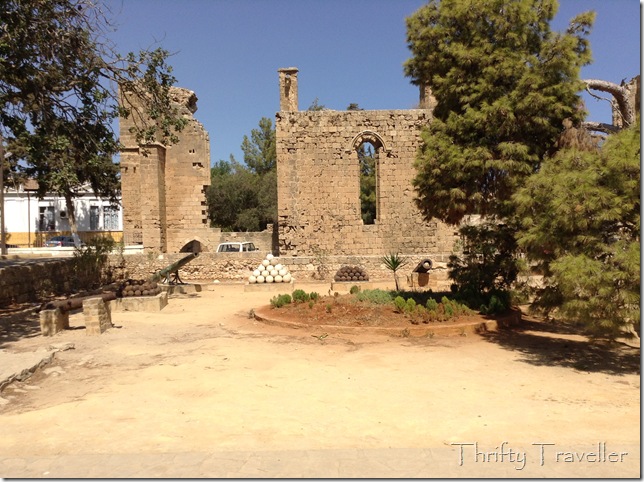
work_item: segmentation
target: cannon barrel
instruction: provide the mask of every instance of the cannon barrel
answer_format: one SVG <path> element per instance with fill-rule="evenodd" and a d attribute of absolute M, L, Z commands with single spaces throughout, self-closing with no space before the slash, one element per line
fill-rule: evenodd
<path fill-rule="evenodd" d="M 147 281 L 152 282 L 158 282 L 162 280 L 167 279 L 171 273 L 176 272 L 182 267 L 193 260 L 198 256 L 198 252 L 194 252 L 169 265 L 153 274 Z"/>
<path fill-rule="evenodd" d="M 116 300 L 116 294 L 113 292 L 108 292 L 98 295 L 93 295 L 76 298 L 72 298 L 65 300 L 59 300 L 47 302 L 40 306 L 40 311 L 45 310 L 49 310 L 59 308 L 63 312 L 71 311 L 82 308 L 84 300 L 92 298 L 101 297 L 105 301 Z"/>

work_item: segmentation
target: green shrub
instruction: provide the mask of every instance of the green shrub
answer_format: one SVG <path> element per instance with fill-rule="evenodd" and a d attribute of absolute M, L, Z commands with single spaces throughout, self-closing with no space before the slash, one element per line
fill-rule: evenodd
<path fill-rule="evenodd" d="M 298 289 L 294 291 L 292 295 L 294 303 L 295 302 L 308 302 L 310 299 L 310 295 L 303 290 L 302 289 Z"/>
<path fill-rule="evenodd" d="M 272 307 L 275 308 L 280 308 L 291 303 L 291 296 L 288 294 L 279 294 L 281 295 L 274 296 L 270 301 Z"/>
<path fill-rule="evenodd" d="M 496 295 L 492 295 L 491 299 L 487 306 L 487 314 L 499 314 L 505 312 L 507 308 L 506 304 L 498 297 Z"/>
<path fill-rule="evenodd" d="M 80 290 L 89 289 L 97 287 L 104 283 L 111 281 L 111 275 L 108 265 L 108 256 L 115 246 L 115 242 L 111 237 L 107 238 L 98 237 L 89 240 L 86 246 L 75 248 L 73 256 L 73 262 L 75 276 L 70 280 L 71 289 Z"/>
<path fill-rule="evenodd" d="M 429 298 L 426 303 L 426 307 L 428 311 L 432 312 L 436 312 L 438 307 L 438 302 L 433 298 Z"/>
<path fill-rule="evenodd" d="M 311 292 L 309 295 L 310 299 L 313 301 L 317 301 L 319 299 L 320 295 L 316 292 Z"/>
<path fill-rule="evenodd" d="M 397 296 L 394 300 L 395 311 L 399 313 L 404 313 L 406 310 L 407 304 L 404 298 L 400 296 Z"/>
<path fill-rule="evenodd" d="M 393 301 L 392 295 L 388 292 L 383 290 L 377 289 L 372 290 L 363 290 L 356 294 L 358 300 L 362 302 L 367 302 L 377 304 L 387 304 Z"/>
<path fill-rule="evenodd" d="M 412 312 L 408 315 L 410 319 L 412 324 L 419 324 L 420 322 L 427 323 L 428 321 L 428 316 L 426 308 L 422 304 L 417 304 Z"/>
<path fill-rule="evenodd" d="M 406 300 L 405 312 L 409 313 L 413 313 L 416 308 L 416 301 L 412 298 L 410 298 Z"/>
<path fill-rule="evenodd" d="M 350 289 L 350 294 L 356 294 L 360 292 L 361 288 L 359 286 L 355 285 L 353 285 Z"/>
<path fill-rule="evenodd" d="M 313 308 L 315 304 L 314 301 L 309 301 L 309 305 L 308 303 L 309 309 L 312 309 Z"/>
<path fill-rule="evenodd" d="M 325 308 L 327 313 L 331 313 L 332 311 L 332 305 L 327 303 Z"/>

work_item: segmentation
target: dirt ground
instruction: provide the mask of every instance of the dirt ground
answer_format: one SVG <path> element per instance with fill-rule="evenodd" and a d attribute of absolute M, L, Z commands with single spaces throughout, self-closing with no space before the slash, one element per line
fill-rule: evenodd
<path fill-rule="evenodd" d="M 640 348 L 591 342 L 580 334 L 527 317 L 519 328 L 464 336 L 404 337 L 358 332 L 348 334 L 315 328 L 290 328 L 262 323 L 251 316 L 251 310 L 267 305 L 275 292 L 245 292 L 242 285 L 222 285 L 193 294 L 172 296 L 167 307 L 157 313 L 113 312 L 114 327 L 101 336 L 86 336 L 81 313 L 70 316 L 71 328 L 48 339 L 38 334 L 36 317 L 12 324 L 0 340 L 0 348 L 9 352 L 31 351 L 56 343 L 74 343 L 74 349 L 57 353 L 53 361 L 24 382 L 10 384 L 0 395 L 0 468 L 3 460 L 81 454 L 153 454 L 242 450 L 403 449 L 440 449 L 458 478 L 462 466 L 503 467 L 512 462 L 474 453 L 498 453 L 500 448 L 524 448 L 533 476 L 640 476 Z M 584 460 L 583 456 L 603 443 L 604 451 L 628 452 L 621 460 Z M 301 287 L 307 291 L 327 292 L 328 284 Z M 27 472 L 0 474 L 16 478 Z M 555 450 L 576 455 L 558 457 Z"/>

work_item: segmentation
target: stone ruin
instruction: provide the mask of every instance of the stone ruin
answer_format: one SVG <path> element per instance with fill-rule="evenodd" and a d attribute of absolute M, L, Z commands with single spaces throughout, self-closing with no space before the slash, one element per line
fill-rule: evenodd
<path fill-rule="evenodd" d="M 338 111 L 298 111 L 297 68 L 279 69 L 280 111 L 275 115 L 278 191 L 278 249 L 275 255 L 290 256 L 311 256 L 321 252 L 331 255 L 379 256 L 390 252 L 440 254 L 444 256 L 451 252 L 456 236 L 455 229 L 437 221 L 426 222 L 414 203 L 415 192 L 411 182 L 415 174 L 414 159 L 421 142 L 420 129 L 431 122 L 434 100 L 428 87 L 421 88 L 420 108 L 408 110 Z M 193 91 L 173 87 L 172 98 L 189 124 L 179 135 L 180 142 L 171 146 L 156 144 L 146 146 L 146 151 L 139 148 L 131 131 L 136 116 L 120 119 L 120 136 L 125 148 L 121 155 L 124 237 L 126 241 L 142 244 L 145 250 L 154 252 L 213 251 L 220 239 L 220 231 L 208 227 L 205 189 L 210 183 L 210 154 L 209 135 L 194 117 L 197 99 Z M 376 218 L 374 224 L 364 224 L 361 215 L 359 160 L 357 150 L 370 143 L 376 155 Z M 139 99 L 130 99 L 134 107 L 141 104 Z"/>
<path fill-rule="evenodd" d="M 411 182 L 415 175 L 414 160 L 421 143 L 421 128 L 431 122 L 435 102 L 428 87 L 421 88 L 420 108 L 408 110 L 316 111 L 298 111 L 298 68 L 279 69 L 280 110 L 276 115 L 276 133 L 279 231 L 279 255 L 307 256 L 319 251 L 334 255 L 382 255 L 390 252 L 411 253 L 450 253 L 456 238 L 455 229 L 437 221 L 426 222 L 414 204 L 415 192 Z M 376 218 L 374 224 L 364 224 L 361 215 L 359 149 L 366 143 L 370 144 L 376 155 Z"/>
<path fill-rule="evenodd" d="M 219 242 L 220 231 L 209 228 L 207 216 L 206 189 L 210 184 L 210 142 L 208 133 L 193 115 L 197 109 L 197 98 L 194 92 L 186 89 L 171 87 L 171 97 L 180 114 L 189 121 L 187 126 L 178 134 L 179 142 L 171 146 L 156 144 L 145 146 L 145 150 L 139 147 L 131 130 L 141 115 L 141 100 L 125 93 L 123 95 L 136 111 L 127 118 L 119 117 L 120 139 L 124 147 L 120 158 L 124 237 L 126 242 L 143 245 L 145 251 L 164 252 L 190 252 L 207 251 Z"/>

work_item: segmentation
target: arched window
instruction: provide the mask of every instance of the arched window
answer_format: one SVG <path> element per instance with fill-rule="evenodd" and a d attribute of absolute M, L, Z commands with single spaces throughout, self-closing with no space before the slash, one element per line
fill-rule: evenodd
<path fill-rule="evenodd" d="M 373 144 L 369 142 L 363 142 L 357 149 L 360 172 L 360 194 L 361 216 L 364 224 L 374 224 L 377 214 L 377 180 L 376 176 L 377 158 L 377 151 Z"/>
<path fill-rule="evenodd" d="M 384 143 L 380 136 L 374 132 L 368 131 L 363 131 L 355 137 L 352 142 L 351 147 L 357 154 L 359 167 L 359 192 L 362 222 L 366 225 L 375 223 L 378 217 L 379 197 L 379 156 L 382 151 L 387 151 Z"/>

